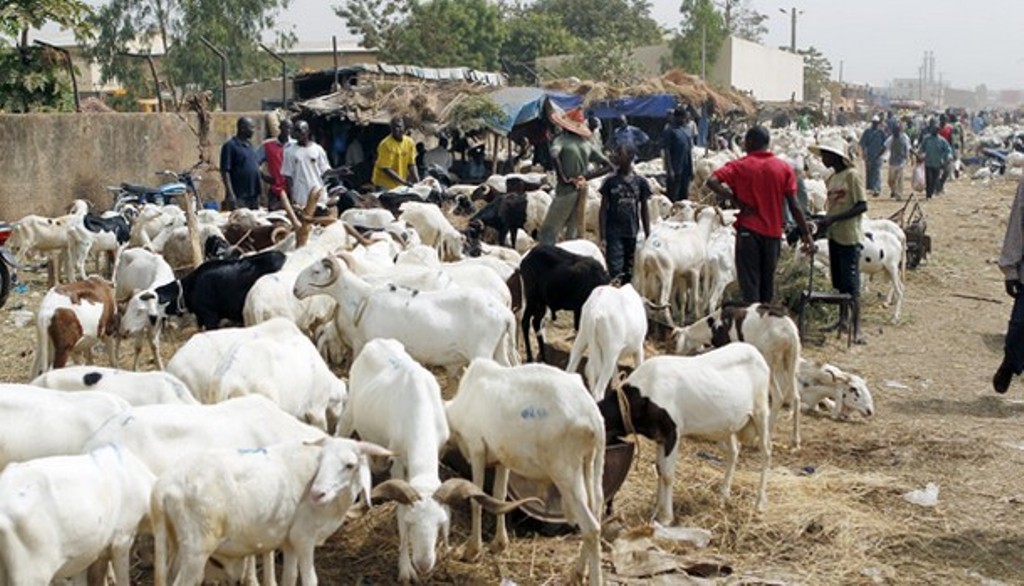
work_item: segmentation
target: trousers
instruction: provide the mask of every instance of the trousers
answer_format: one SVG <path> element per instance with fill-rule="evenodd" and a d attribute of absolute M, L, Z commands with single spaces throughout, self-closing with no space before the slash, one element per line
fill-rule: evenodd
<path fill-rule="evenodd" d="M 623 284 L 631 282 L 632 278 L 636 241 L 636 236 L 626 236 L 610 235 L 606 240 L 606 259 L 609 275 L 613 278 L 621 276 L 621 280 Z"/>
<path fill-rule="evenodd" d="M 1024 294 L 1016 296 L 1013 306 L 1004 343 L 1004 364 L 1010 366 L 1015 374 L 1021 374 L 1024 370 Z"/>
<path fill-rule="evenodd" d="M 577 225 L 576 210 L 577 196 L 575 192 L 571 194 L 561 195 L 556 194 L 553 198 L 543 222 L 539 230 L 538 241 L 543 244 L 554 244 L 563 227 L 566 229 L 566 239 L 576 239 Z"/>
<path fill-rule="evenodd" d="M 781 247 L 781 239 L 768 237 L 747 229 L 738 229 L 736 236 L 735 260 L 738 282 L 744 303 L 751 304 L 758 302 L 770 303 L 774 295 L 774 278 Z"/>

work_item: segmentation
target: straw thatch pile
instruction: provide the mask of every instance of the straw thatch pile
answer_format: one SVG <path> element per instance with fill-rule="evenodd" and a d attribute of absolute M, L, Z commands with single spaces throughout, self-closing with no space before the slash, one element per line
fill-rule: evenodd
<path fill-rule="evenodd" d="M 482 95 L 486 88 L 465 82 L 410 82 L 373 81 L 334 93 L 312 99 L 297 105 L 298 110 L 324 116 L 335 116 L 349 119 L 358 124 L 386 123 L 394 116 L 403 116 L 409 125 L 417 128 L 445 123 L 453 107 L 461 101 Z"/>
<path fill-rule="evenodd" d="M 584 100 L 584 108 L 594 103 L 626 97 L 634 97 L 658 94 L 668 94 L 676 96 L 681 102 L 697 106 L 707 101 L 711 102 L 719 113 L 736 112 L 752 116 L 756 111 L 753 101 L 748 97 L 735 91 L 713 87 L 697 76 L 688 74 L 678 69 L 673 69 L 659 77 L 650 78 L 637 85 L 625 87 L 615 87 L 602 82 L 594 82 L 562 79 L 545 83 L 545 88 L 580 95 Z"/>

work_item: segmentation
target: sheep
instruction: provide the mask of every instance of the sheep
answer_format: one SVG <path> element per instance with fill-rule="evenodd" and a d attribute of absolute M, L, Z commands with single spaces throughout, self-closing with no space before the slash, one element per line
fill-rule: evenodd
<path fill-rule="evenodd" d="M 288 321 L 265 328 L 245 328 L 239 332 L 222 335 L 218 332 L 204 332 L 193 335 L 178 351 L 167 364 L 167 372 L 180 378 L 201 403 L 211 404 L 251 394 L 260 394 L 270 399 L 285 412 L 326 431 L 340 416 L 346 393 L 345 383 L 333 375 L 310 340 Z M 273 329 L 275 333 L 267 335 L 268 329 Z M 246 330 L 258 330 L 247 334 Z"/>
<path fill-rule="evenodd" d="M 17 462 L 50 456 L 80 454 L 84 445 L 99 427 L 112 417 L 129 411 L 130 406 L 125 400 L 107 393 L 91 392 L 67 393 L 22 384 L 0 384 L 0 447 L 0 470 L 12 462 Z"/>
<path fill-rule="evenodd" d="M 615 372 L 618 361 L 625 356 L 631 356 L 636 367 L 644 361 L 644 342 L 648 325 L 643 301 L 630 284 L 621 287 L 603 286 L 595 288 L 583 306 L 579 331 L 572 347 L 566 371 L 572 373 L 576 372 L 584 352 L 589 352 L 586 370 L 586 380 L 596 400 L 602 399 Z"/>
<path fill-rule="evenodd" d="M 767 477 L 771 462 L 771 438 L 769 407 L 770 369 L 762 356 L 751 344 L 734 343 L 695 357 L 659 356 L 646 361 L 625 379 L 617 396 L 608 396 L 599 404 L 609 437 L 620 437 L 636 432 L 658 443 L 656 458 L 658 477 L 656 520 L 665 525 L 673 523 L 672 487 L 677 459 L 683 437 L 692 437 L 725 442 L 727 449 L 726 473 L 721 490 L 722 501 L 728 501 L 741 442 L 750 444 L 755 438 L 762 455 L 762 465 L 756 508 L 760 512 L 765 510 Z"/>
<path fill-rule="evenodd" d="M 175 585 L 198 584 L 203 580 L 203 568 L 211 556 L 235 559 L 283 549 L 283 584 L 295 584 L 297 573 L 305 586 L 318 584 L 314 563 L 314 550 L 341 526 L 350 507 L 361 494 L 368 503 L 370 499 L 370 472 L 367 460 L 369 456 L 390 457 L 390 452 L 370 443 L 327 437 L 311 442 L 295 441 L 243 449 L 213 449 L 183 457 L 161 474 L 153 488 L 150 503 L 155 545 L 154 580 L 157 586 L 167 586 L 169 573 L 173 575 Z M 176 553 L 175 568 L 167 567 L 173 549 Z"/>
<path fill-rule="evenodd" d="M 435 563 L 435 542 L 439 536 L 447 549 L 450 518 L 449 505 L 464 499 L 480 502 L 492 512 L 510 511 L 520 503 L 504 503 L 492 498 L 464 479 L 451 479 L 442 483 L 438 475 L 439 454 L 449 439 L 449 429 L 439 386 L 434 376 L 409 356 L 400 342 L 390 339 L 375 339 L 366 344 L 352 365 L 350 372 L 350 393 L 337 435 L 348 438 L 355 432 L 362 439 L 385 447 L 396 455 L 391 466 L 391 476 L 409 489 L 393 492 L 399 505 L 397 514 L 400 538 L 399 551 L 399 581 L 406 583 L 432 570 Z"/>
<path fill-rule="evenodd" d="M 294 290 L 296 297 L 303 298 L 315 295 L 330 295 L 338 302 L 339 310 L 352 325 L 351 338 L 353 351 L 358 354 L 364 344 L 376 337 L 394 338 L 400 340 L 411 355 L 423 364 L 445 367 L 452 376 L 475 357 L 493 357 L 504 364 L 518 363 L 518 356 L 515 347 L 515 318 L 511 311 L 497 302 L 488 294 L 472 289 L 455 289 L 421 292 L 404 290 L 394 286 L 376 288 L 352 272 L 345 263 L 335 257 L 327 257 L 307 268 L 299 275 Z"/>
<path fill-rule="evenodd" d="M 102 581 L 106 575 L 106 559 L 112 559 L 116 585 L 130 585 L 129 555 L 138 527 L 148 517 L 148 499 L 155 477 L 137 457 L 115 445 L 103 447 L 84 455 L 54 456 L 8 466 L 0 475 L 0 582 L 12 585 L 46 585 L 57 579 L 75 577 L 100 559 L 103 564 L 95 564 L 99 574 L 89 576 Z"/>
<path fill-rule="evenodd" d="M 674 328 L 675 353 L 685 355 L 694 353 L 705 346 L 721 347 L 732 342 L 746 342 L 757 348 L 770 366 L 772 379 L 772 398 L 771 423 L 773 430 L 778 416 L 782 409 L 792 408 L 793 418 L 791 445 L 794 450 L 800 448 L 800 397 L 797 373 L 801 350 L 800 335 L 796 324 L 783 307 L 760 303 L 747 306 L 728 305 L 684 328 Z"/>
<path fill-rule="evenodd" d="M 900 268 L 905 262 L 905 246 L 901 245 L 897 237 L 888 232 L 866 232 L 861 242 L 862 247 L 859 266 L 862 273 L 872 278 L 877 274 L 884 274 L 892 286 L 885 297 L 885 304 L 894 306 L 891 321 L 896 324 L 900 319 L 904 295 L 904 291 Z"/>
<path fill-rule="evenodd" d="M 517 275 L 513 275 L 509 282 L 513 300 L 513 310 L 523 307 L 521 325 L 525 344 L 527 361 L 533 361 L 532 349 L 529 341 L 529 329 L 531 322 L 538 342 L 540 361 L 546 361 L 545 345 L 540 325 L 546 311 L 571 310 L 574 315 L 574 328 L 578 330 L 582 307 L 594 288 L 609 283 L 610 278 L 604 267 L 593 259 L 577 255 L 555 246 L 542 245 L 536 247 L 523 258 Z"/>
<path fill-rule="evenodd" d="M 822 405 L 830 407 L 832 419 L 847 419 L 852 412 L 858 412 L 865 417 L 871 417 L 875 410 L 871 393 L 864 379 L 859 376 L 847 373 L 829 363 L 818 365 L 809 360 L 800 359 L 798 371 L 798 380 L 800 384 L 801 402 L 806 411 L 811 411 Z"/>
<path fill-rule="evenodd" d="M 113 286 L 97 275 L 84 280 L 55 286 L 47 292 L 40 304 L 36 318 L 37 332 L 37 344 L 36 355 L 31 374 L 37 376 L 53 368 L 62 368 L 72 356 L 80 364 L 92 364 L 92 348 L 100 342 L 105 344 L 110 364 L 115 365 L 113 336 L 116 332 L 117 325 Z"/>
<path fill-rule="evenodd" d="M 579 526 L 584 546 L 575 567 L 575 578 L 582 580 L 589 565 L 589 584 L 602 584 L 600 549 L 601 510 L 604 500 L 602 483 L 605 447 L 604 423 L 596 405 L 578 375 L 565 373 L 550 366 L 535 364 L 506 368 L 488 359 L 482 358 L 473 361 L 460 381 L 456 396 L 445 405 L 453 442 L 471 465 L 474 484 L 482 488 L 486 466 L 495 464 L 494 497 L 502 502 L 505 498 L 510 470 L 532 480 L 552 482 L 559 491 L 567 520 Z M 480 504 L 472 505 L 473 531 L 465 552 L 467 558 L 478 557 L 482 545 Z M 499 512 L 493 545 L 500 549 L 508 545 L 504 516 Z"/>
<path fill-rule="evenodd" d="M 142 290 L 153 289 L 174 281 L 174 271 L 162 256 L 142 248 L 127 249 L 120 254 L 114 268 L 113 275 L 116 302 L 122 316 L 132 296 Z M 138 370 L 144 338 L 148 341 L 158 369 L 162 370 L 164 365 L 160 352 L 160 340 L 163 324 L 163 319 L 150 324 L 147 319 L 134 335 L 134 348 L 133 370 Z M 115 356 L 119 355 L 119 346 L 121 338 L 128 334 L 122 326 L 115 347 Z"/>
<path fill-rule="evenodd" d="M 198 404 L 187 386 L 173 374 L 161 371 L 148 372 L 142 373 L 95 366 L 76 366 L 50 371 L 41 375 L 28 384 L 35 386 L 64 392 L 93 391 L 100 391 L 118 396 L 134 406 L 157 404 Z"/>
<path fill-rule="evenodd" d="M 461 258 L 463 235 L 454 228 L 436 205 L 422 202 L 407 202 L 401 205 L 401 213 L 398 219 L 407 223 L 415 228 L 424 244 L 436 248 L 441 259 L 447 261 L 457 260 Z"/>

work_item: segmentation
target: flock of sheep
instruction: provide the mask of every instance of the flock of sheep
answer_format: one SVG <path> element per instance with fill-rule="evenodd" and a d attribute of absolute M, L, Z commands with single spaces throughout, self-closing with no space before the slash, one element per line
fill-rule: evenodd
<path fill-rule="evenodd" d="M 510 473 L 558 488 L 565 518 L 579 528 L 583 545 L 574 574 L 602 584 L 600 533 L 608 499 L 602 484 L 606 449 L 636 433 L 658 443 L 655 517 L 665 523 L 673 521 L 672 488 L 679 444 L 685 436 L 723 442 L 728 460 L 721 495 L 728 498 L 741 443 L 754 445 L 763 457 L 756 509 L 765 510 L 774 427 L 782 412 L 791 412 L 790 447 L 800 447 L 800 409 L 828 409 L 835 418 L 875 413 L 866 381 L 833 365 L 813 363 L 801 357 L 800 337 L 793 319 L 772 305 L 722 305 L 725 288 L 734 278 L 730 212 L 654 196 L 652 232 L 638 248 L 634 284 L 611 285 L 599 248 L 588 239 L 525 248 L 550 196 L 544 188 L 529 190 L 515 248 L 483 243 L 467 255 L 464 235 L 451 221 L 450 210 L 481 190 L 456 186 L 435 204 L 436 185 L 427 184 L 398 210 L 352 207 L 297 250 L 286 219 L 263 211 L 199 212 L 196 218 L 206 261 L 184 276 L 192 251 L 183 210 L 149 205 L 120 216 L 96 216 L 80 203 L 61 218 L 27 217 L 18 223 L 11 243 L 21 257 L 69 255 L 71 274 L 44 294 L 35 319 L 38 343 L 29 384 L 0 384 L 0 585 L 39 585 L 87 574 L 90 583 L 101 583 L 112 568 L 116 584 L 128 584 L 129 551 L 138 534 L 153 534 L 155 584 L 194 585 L 206 580 L 256 581 L 258 557 L 266 583 L 276 580 L 274 551 L 283 553 L 283 583 L 317 584 L 313 550 L 341 527 L 345 518 L 381 501 L 395 501 L 400 546 L 397 577 L 402 583 L 426 578 L 435 566 L 439 542 L 447 547 L 452 505 L 469 501 L 474 515 L 465 558 L 482 555 L 481 510 L 497 514 L 496 549 L 508 545 L 504 514 L 535 499 L 507 500 Z M 530 325 L 545 360 L 545 322 L 556 311 L 572 311 L 576 331 L 567 372 L 545 364 L 521 364 L 520 347 L 531 361 Z M 898 320 L 905 241 L 898 226 L 886 220 L 868 220 L 875 247 L 893 247 L 867 259 L 871 272 L 883 257 L 898 262 L 881 270 L 893 284 Z M 671 355 L 645 358 L 649 313 L 690 324 L 672 330 Z M 164 365 L 159 342 L 166 325 L 194 317 L 200 326 Z M 134 341 L 133 372 L 93 366 L 92 350 L 105 344 L 113 368 L 121 339 Z M 441 479 L 439 459 L 446 449 L 458 450 L 472 468 L 472 479 Z M 111 280 L 85 276 L 86 258 L 105 251 L 116 255 Z M 782 132 L 775 140 L 780 154 L 806 157 L 807 137 Z M 698 181 L 738 152 L 697 155 Z M 457 390 L 447 402 L 432 368 L 443 369 Z M 489 179 L 491 203 L 504 197 L 508 178 Z M 157 371 L 138 372 L 148 342 Z M 484 493 L 484 471 L 495 468 L 492 493 Z M 387 471 L 391 479 L 373 486 L 370 471 Z M 623 359 L 634 364 L 628 377 L 615 376 Z M 586 356 L 585 377 L 575 374 Z"/>

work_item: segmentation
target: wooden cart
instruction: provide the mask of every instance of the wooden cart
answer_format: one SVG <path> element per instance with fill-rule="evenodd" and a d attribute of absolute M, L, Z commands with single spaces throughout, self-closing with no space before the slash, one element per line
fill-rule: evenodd
<path fill-rule="evenodd" d="M 890 219 L 903 229 L 907 239 L 907 268 L 912 269 L 917 268 L 921 261 L 926 259 L 931 250 L 931 237 L 926 234 L 927 224 L 923 210 L 918 202 L 914 201 L 915 196 L 912 194 L 901 208 L 890 216 Z"/>

